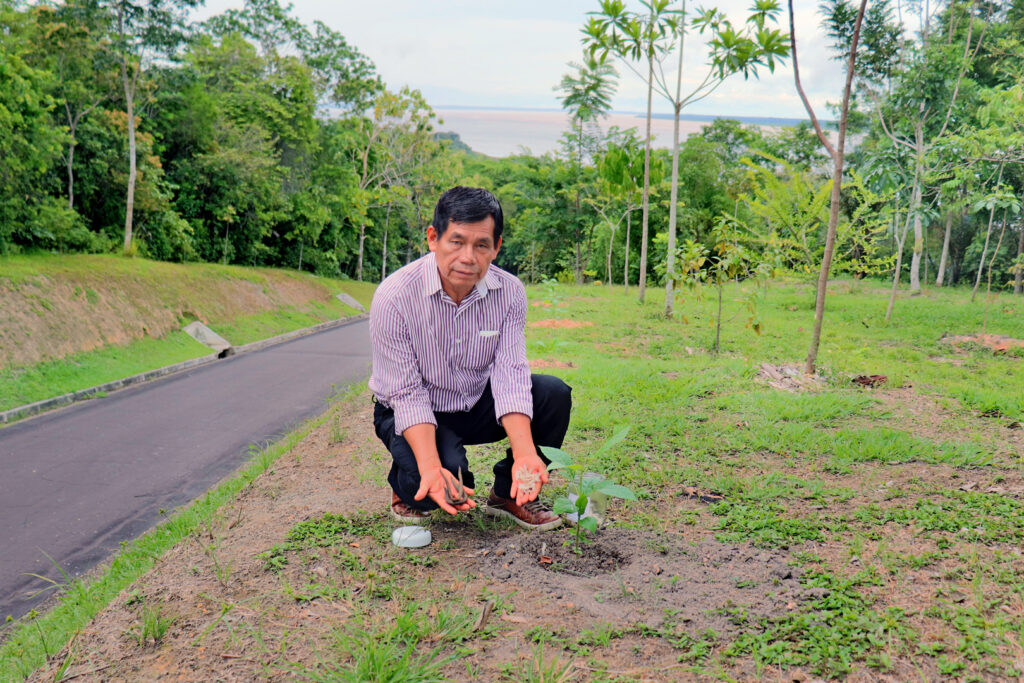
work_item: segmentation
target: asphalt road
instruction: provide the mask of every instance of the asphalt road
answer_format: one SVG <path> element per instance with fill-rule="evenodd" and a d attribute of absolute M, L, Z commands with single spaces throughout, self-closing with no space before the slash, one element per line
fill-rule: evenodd
<path fill-rule="evenodd" d="M 60 579 L 60 575 L 43 553 L 50 555 L 70 576 L 78 576 L 108 558 L 122 541 L 134 539 L 160 521 L 160 509 L 170 509 L 193 500 L 246 461 L 249 445 L 275 441 L 305 420 L 326 410 L 328 396 L 368 377 L 370 364 L 368 322 L 362 320 L 109 394 L 0 429 L 0 618 L 23 615 L 47 597 L 26 598 L 48 584 L 29 573 Z"/>

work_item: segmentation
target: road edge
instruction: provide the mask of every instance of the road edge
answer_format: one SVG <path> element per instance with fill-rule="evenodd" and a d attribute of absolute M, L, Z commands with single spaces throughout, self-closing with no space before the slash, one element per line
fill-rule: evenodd
<path fill-rule="evenodd" d="M 207 365 L 223 358 L 259 350 L 308 335 L 360 321 L 368 318 L 368 314 L 358 314 L 353 316 L 327 321 L 313 326 L 296 330 L 272 337 L 231 348 L 229 354 L 211 354 L 166 366 L 102 384 L 6 410 L 0 412 L 0 426 L 7 425 L 19 420 L 41 414 L 48 411 L 126 387 L 161 378 L 187 370 Z"/>

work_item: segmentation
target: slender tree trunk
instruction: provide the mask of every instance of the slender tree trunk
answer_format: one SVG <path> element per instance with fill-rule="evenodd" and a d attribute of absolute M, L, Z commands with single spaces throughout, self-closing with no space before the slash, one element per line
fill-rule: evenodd
<path fill-rule="evenodd" d="M 1000 235 L 988 266 L 987 280 L 986 301 L 982 332 L 985 332 L 987 325 L 987 321 L 991 300 L 991 290 L 992 270 L 1000 248 L 1006 229 L 1006 215 L 1008 210 L 1004 208 L 1004 214 L 1002 220 Z"/>
<path fill-rule="evenodd" d="M 578 119 L 577 138 L 578 147 L 576 173 L 576 186 L 574 208 L 575 212 L 574 217 L 575 253 L 575 273 L 576 285 L 583 284 L 583 276 L 581 234 L 580 224 L 581 216 L 581 202 L 579 184 L 581 175 L 582 163 L 583 123 L 582 119 Z"/>
<path fill-rule="evenodd" d="M 1020 233 L 1018 241 L 1017 260 L 1017 268 L 1014 277 L 1014 294 L 1020 295 L 1024 290 L 1024 263 L 1024 222 L 1018 220 L 1018 225 L 1020 229 Z"/>
<path fill-rule="evenodd" d="M 846 76 L 836 148 L 831 149 L 824 134 L 821 130 L 801 84 L 797 59 L 792 0 L 788 0 L 791 47 L 796 85 L 804 105 L 811 117 L 819 137 L 825 147 L 830 151 L 833 162 L 833 182 L 830 200 L 830 214 L 824 252 L 818 280 L 815 309 L 815 321 L 810 345 L 804 368 L 805 374 L 814 375 L 816 367 L 816 359 L 819 347 L 824 315 L 828 278 L 836 239 L 845 150 L 846 132 L 850 98 L 855 70 L 857 49 L 867 0 L 861 0 L 852 37 L 846 72 Z"/>
<path fill-rule="evenodd" d="M 924 143 L 923 138 L 923 122 L 919 119 L 915 125 L 915 181 L 911 201 L 911 211 L 913 211 L 914 243 L 910 271 L 910 284 L 909 289 L 911 296 L 919 295 L 921 291 L 920 269 L 924 243 L 923 229 L 920 214 L 922 202 L 923 166 Z"/>
<path fill-rule="evenodd" d="M 73 166 L 74 152 L 76 144 L 74 138 L 74 130 L 70 130 L 71 140 L 69 146 L 66 162 L 68 182 L 68 209 L 73 211 L 74 193 L 74 181 Z"/>
<path fill-rule="evenodd" d="M 668 246 L 666 268 L 666 287 L 665 314 L 666 318 L 672 318 L 674 311 L 674 276 L 677 224 L 678 170 L 679 148 L 679 136 L 680 116 L 683 103 L 681 97 L 681 87 L 684 56 L 686 0 L 682 0 L 681 7 L 682 26 L 680 30 L 680 44 L 678 50 L 677 81 L 676 97 L 673 103 L 674 109 L 671 183 Z"/>
<path fill-rule="evenodd" d="M 612 257 L 615 234 L 615 230 L 614 226 L 611 226 L 611 234 L 609 240 L 609 244 L 607 252 L 606 264 L 607 284 L 610 288 L 612 285 Z"/>
<path fill-rule="evenodd" d="M 654 61 L 653 56 L 649 51 L 648 56 L 649 75 L 648 82 L 646 128 L 644 165 L 644 181 L 642 197 L 642 239 L 640 256 L 639 291 L 639 303 L 644 303 L 645 298 L 648 246 L 649 208 L 650 178 L 651 130 Z"/>
<path fill-rule="evenodd" d="M 975 301 L 977 291 L 980 285 L 983 273 L 986 254 L 990 239 L 995 209 L 994 204 L 990 211 L 987 227 L 986 236 L 978 267 L 978 272 L 972 292 L 971 303 Z M 1001 162 L 996 185 L 997 189 L 1001 183 L 1003 171 L 1003 165 Z"/>
<path fill-rule="evenodd" d="M 628 293 L 629 279 L 630 238 L 631 226 L 631 216 L 632 210 L 629 210 L 626 217 L 627 221 L 627 225 L 625 237 L 624 266 L 624 293 Z"/>
<path fill-rule="evenodd" d="M 723 302 L 723 284 L 720 280 L 717 284 L 718 294 L 716 325 L 716 330 L 714 348 L 714 353 L 717 355 L 720 349 L 720 335 L 722 314 Z"/>
<path fill-rule="evenodd" d="M 127 183 L 124 249 L 127 253 L 131 246 L 133 234 L 133 214 L 135 187 L 137 174 L 136 141 L 134 106 L 135 74 L 130 79 L 128 74 L 126 58 L 122 57 L 121 63 L 122 69 L 122 77 L 125 95 L 128 131 L 129 149 L 129 173 Z"/>
<path fill-rule="evenodd" d="M 944 284 L 945 272 L 948 260 L 949 252 L 949 247 L 951 235 L 951 230 L 953 222 L 953 212 L 948 212 L 947 217 L 942 250 L 938 272 L 935 284 L 940 287 Z"/>
<path fill-rule="evenodd" d="M 897 258 L 895 266 L 892 287 L 885 317 L 885 324 L 889 323 L 893 311 L 900 278 L 903 258 L 903 250 L 907 234 L 909 230 L 909 225 L 905 225 L 901 235 L 896 235 L 897 251 Z M 898 224 L 898 215 L 894 222 L 894 234 Z M 908 213 L 908 222 L 910 217 Z"/>
<path fill-rule="evenodd" d="M 679 148 L 679 134 L 681 103 L 676 101 L 674 111 L 673 139 L 672 156 L 668 244 L 666 271 L 665 318 L 672 318 L 674 311 L 674 277 L 676 242 Z"/>
<path fill-rule="evenodd" d="M 383 237 L 382 258 L 381 283 L 386 278 L 387 274 L 388 235 L 391 204 L 389 203 L 386 210 L 386 216 L 384 233 Z"/>
<path fill-rule="evenodd" d="M 300 250 L 298 262 L 298 266 L 297 270 L 301 272 L 302 271 L 302 267 L 304 247 L 304 241 L 300 239 Z"/>
<path fill-rule="evenodd" d="M 361 224 L 360 229 L 357 265 L 357 281 L 363 281 L 363 261 L 365 237 L 365 224 Z"/>

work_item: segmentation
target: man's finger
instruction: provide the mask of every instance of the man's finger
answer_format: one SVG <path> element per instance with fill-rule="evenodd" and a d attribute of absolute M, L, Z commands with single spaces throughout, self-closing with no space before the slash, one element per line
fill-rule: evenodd
<path fill-rule="evenodd" d="M 519 487 L 516 479 L 513 479 L 510 489 L 510 498 L 517 500 L 518 505 L 518 493 Z"/>
<path fill-rule="evenodd" d="M 425 484 L 426 483 L 422 483 L 414 496 L 414 500 L 423 500 L 428 494 L 429 490 Z"/>

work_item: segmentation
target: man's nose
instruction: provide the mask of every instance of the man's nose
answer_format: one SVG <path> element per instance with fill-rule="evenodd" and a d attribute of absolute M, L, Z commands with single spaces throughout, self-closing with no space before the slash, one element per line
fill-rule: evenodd
<path fill-rule="evenodd" d="M 464 262 L 473 262 L 473 246 L 470 244 L 466 244 L 459 250 L 458 255 L 459 259 Z"/>

